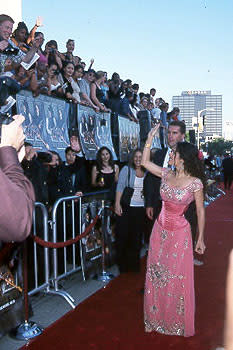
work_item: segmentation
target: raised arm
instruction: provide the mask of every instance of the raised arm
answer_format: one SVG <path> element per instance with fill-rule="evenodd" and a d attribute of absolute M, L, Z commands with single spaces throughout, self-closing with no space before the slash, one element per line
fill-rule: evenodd
<path fill-rule="evenodd" d="M 162 167 L 159 166 L 150 161 L 150 150 L 153 139 L 156 134 L 158 130 L 160 125 L 158 123 L 148 134 L 148 138 L 147 138 L 143 152 L 141 165 L 145 168 L 151 173 L 159 177 L 162 177 Z"/>
<path fill-rule="evenodd" d="M 96 96 L 96 87 L 95 83 L 92 83 L 90 89 L 90 96 L 92 101 L 95 105 L 96 106 L 98 107 L 100 111 L 104 111 L 105 110 L 104 106 L 100 103 Z"/>
<path fill-rule="evenodd" d="M 43 25 L 43 21 L 41 17 L 39 15 L 36 20 L 36 24 L 34 26 L 31 30 L 27 39 L 27 44 L 29 44 L 34 40 L 35 34 L 35 33 L 39 27 Z"/>
<path fill-rule="evenodd" d="M 203 189 L 200 189 L 194 193 L 194 195 L 196 206 L 197 215 L 198 223 L 198 233 L 199 233 L 197 242 L 195 248 L 195 252 L 197 252 L 199 254 L 204 254 L 205 249 L 204 238 L 205 218 L 204 199 Z"/>

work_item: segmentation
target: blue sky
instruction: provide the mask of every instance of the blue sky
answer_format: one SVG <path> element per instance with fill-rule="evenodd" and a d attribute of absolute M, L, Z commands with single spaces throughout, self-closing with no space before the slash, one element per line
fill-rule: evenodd
<path fill-rule="evenodd" d="M 43 16 L 44 26 L 40 29 L 45 35 L 46 41 L 53 39 L 57 40 L 60 52 L 64 50 L 66 40 L 70 38 L 75 39 L 76 45 L 75 53 L 88 63 L 91 58 L 95 58 L 94 69 L 107 70 L 110 76 L 116 70 L 124 80 L 129 78 L 140 84 L 140 91 L 148 92 L 151 87 L 156 87 L 158 97 L 164 97 L 170 104 L 173 95 L 178 95 L 184 90 L 211 90 L 213 94 L 223 94 L 223 119 L 233 121 L 233 47 L 232 43 L 233 33 L 233 0 L 227 0 L 146 0 L 120 0 L 116 1 L 110 0 L 90 0 L 86 1 L 72 0 L 66 1 L 42 0 L 35 2 L 23 0 L 23 19 L 27 24 L 29 29 L 33 26 L 38 15 Z"/>

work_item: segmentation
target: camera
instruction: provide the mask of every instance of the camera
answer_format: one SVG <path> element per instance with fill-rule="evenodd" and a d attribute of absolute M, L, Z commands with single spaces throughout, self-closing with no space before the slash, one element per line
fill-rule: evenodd
<path fill-rule="evenodd" d="M 19 51 L 20 50 L 16 47 L 13 47 L 8 41 L 8 45 L 2 52 L 2 54 L 4 54 L 8 56 L 13 55 L 17 55 Z M 0 42 L 3 41 L 7 41 L 5 40 L 4 40 L 0 35 Z"/>
<path fill-rule="evenodd" d="M 9 44 L 2 53 L 8 56 L 13 55 L 17 55 L 19 51 L 19 49 L 14 47 L 13 46 Z"/>
<path fill-rule="evenodd" d="M 38 152 L 37 159 L 42 163 L 50 163 L 52 160 L 52 155 L 50 153 L 44 152 Z"/>
<path fill-rule="evenodd" d="M 59 70 L 55 70 L 53 71 L 54 75 L 59 75 L 60 71 Z"/>
<path fill-rule="evenodd" d="M 0 111 L 0 142 L 1 140 L 1 135 L 2 125 L 7 125 L 11 123 L 13 121 L 14 121 L 13 117 L 8 113 L 1 113 Z"/>

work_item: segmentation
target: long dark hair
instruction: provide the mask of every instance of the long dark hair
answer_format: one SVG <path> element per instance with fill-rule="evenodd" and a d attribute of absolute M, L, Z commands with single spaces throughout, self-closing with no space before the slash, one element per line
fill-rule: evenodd
<path fill-rule="evenodd" d="M 96 158 L 96 165 L 97 171 L 101 171 L 103 168 L 103 162 L 101 156 L 102 151 L 106 150 L 110 155 L 109 164 L 112 168 L 114 171 L 114 162 L 112 152 L 106 147 L 104 146 L 100 148 L 97 153 Z"/>
<path fill-rule="evenodd" d="M 199 153 L 198 148 L 194 145 L 190 143 L 186 142 L 178 142 L 176 148 L 176 152 L 178 152 L 180 156 L 180 157 L 184 162 L 184 171 L 190 175 L 194 177 L 198 178 L 201 180 L 204 187 L 204 192 L 206 189 L 206 179 L 204 169 L 204 163 L 199 158 Z"/>

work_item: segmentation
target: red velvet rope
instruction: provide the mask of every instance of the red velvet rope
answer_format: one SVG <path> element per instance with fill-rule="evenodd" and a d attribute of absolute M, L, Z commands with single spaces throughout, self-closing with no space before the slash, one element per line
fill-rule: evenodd
<path fill-rule="evenodd" d="M 41 246 L 48 248 L 61 248 L 66 247 L 72 244 L 76 243 L 86 236 L 88 235 L 91 230 L 95 225 L 100 216 L 98 215 L 96 215 L 92 222 L 85 230 L 82 234 L 78 235 L 73 239 L 70 239 L 65 242 L 59 242 L 55 243 L 53 242 L 49 242 L 45 241 L 37 236 L 31 235 L 31 237 L 35 242 Z"/>

